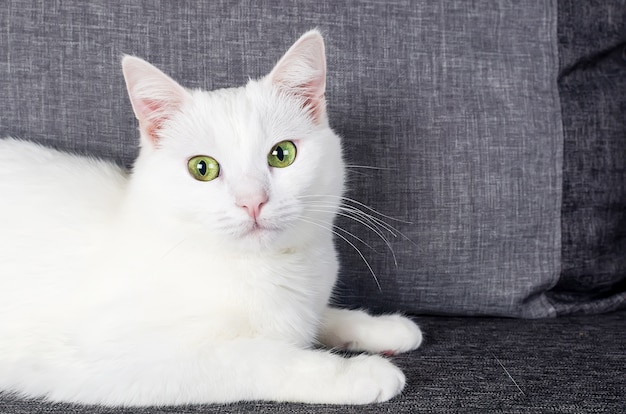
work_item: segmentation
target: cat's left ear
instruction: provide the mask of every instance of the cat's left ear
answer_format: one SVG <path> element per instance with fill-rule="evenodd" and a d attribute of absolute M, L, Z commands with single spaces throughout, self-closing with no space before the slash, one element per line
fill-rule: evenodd
<path fill-rule="evenodd" d="M 311 30 L 303 35 L 291 47 L 279 61 L 267 77 L 272 84 L 286 93 L 297 97 L 301 99 L 305 108 L 316 122 L 321 122 L 326 116 L 325 100 L 326 72 L 326 63 L 324 42 L 319 30 Z"/>
<path fill-rule="evenodd" d="M 160 137 L 160 131 L 164 123 L 178 112 L 186 100 L 192 98 L 188 91 L 154 66 L 139 58 L 130 56 L 125 56 L 122 61 L 123 72 L 132 106 L 140 126 L 142 141 L 156 146 Z"/>

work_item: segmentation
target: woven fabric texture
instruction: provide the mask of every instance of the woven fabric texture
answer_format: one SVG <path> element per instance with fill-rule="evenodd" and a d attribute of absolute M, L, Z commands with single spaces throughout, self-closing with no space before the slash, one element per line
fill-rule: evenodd
<path fill-rule="evenodd" d="M 340 130 L 345 136 L 350 160 L 384 169 L 371 171 L 354 168 L 351 184 L 354 196 L 381 211 L 411 223 L 390 222 L 412 241 L 399 237 L 391 243 L 397 259 L 397 266 L 383 244 L 374 242 L 375 252 L 365 250 L 381 288 L 353 253 L 345 261 L 343 287 L 349 304 L 387 309 L 396 305 L 413 312 L 540 317 L 555 315 L 543 293 L 557 281 L 560 258 L 561 125 L 556 82 L 556 4 L 536 1 L 532 5 L 500 2 L 443 2 L 424 6 L 416 12 L 386 20 L 396 22 L 377 31 L 356 35 L 370 40 L 353 48 L 347 59 L 351 74 L 361 74 L 344 99 L 333 100 L 340 106 Z M 372 13 L 368 23 L 375 25 L 385 9 Z"/>

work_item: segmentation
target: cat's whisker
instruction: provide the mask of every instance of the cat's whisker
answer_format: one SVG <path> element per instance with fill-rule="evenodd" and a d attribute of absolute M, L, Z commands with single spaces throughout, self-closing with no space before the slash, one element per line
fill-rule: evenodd
<path fill-rule="evenodd" d="M 370 166 L 364 165 L 358 165 L 350 164 L 345 166 L 347 167 L 345 168 L 358 168 L 362 169 L 379 170 L 385 170 L 390 171 L 397 170 L 397 168 L 385 167 Z"/>
<path fill-rule="evenodd" d="M 186 242 L 188 238 L 184 238 L 177 242 L 178 243 L 173 244 L 171 248 L 165 252 L 164 253 L 161 258 L 163 260 L 165 259 L 176 250 L 180 247 Z"/>
<path fill-rule="evenodd" d="M 339 216 L 345 217 L 358 223 L 364 226 L 376 234 L 384 243 L 392 254 L 395 266 L 397 266 L 397 259 L 391 243 L 385 232 L 386 231 L 394 237 L 397 237 L 395 233 L 391 230 L 387 224 L 367 214 L 352 208 L 346 208 L 340 207 L 336 214 Z M 310 205 L 314 205 L 318 208 L 327 209 L 330 213 L 336 208 L 335 206 L 312 203 Z"/>
<path fill-rule="evenodd" d="M 349 170 L 348 169 L 347 174 L 353 174 L 362 176 L 367 177 L 371 177 L 372 175 L 365 172 L 357 171 L 353 170 Z"/>
<path fill-rule="evenodd" d="M 343 196 L 338 196 L 344 203 L 349 202 L 354 204 L 367 210 L 375 215 L 382 217 L 386 219 L 405 224 L 414 224 L 410 221 L 404 220 L 384 214 L 369 206 L 363 203 L 351 198 Z"/>
<path fill-rule="evenodd" d="M 382 238 L 386 239 L 382 231 L 386 231 L 394 237 L 398 237 L 395 233 L 396 229 L 389 225 L 385 222 L 371 215 L 350 206 L 341 206 L 337 207 L 332 204 L 327 204 L 314 202 L 306 204 L 318 208 L 327 208 L 323 211 L 333 212 L 338 209 L 338 215 L 344 216 L 352 219 L 366 226 L 378 234 Z"/>
<path fill-rule="evenodd" d="M 340 208 L 340 209 L 337 215 L 351 219 L 363 225 L 371 230 L 383 240 L 387 246 L 391 249 L 390 243 L 388 239 L 383 232 L 383 230 L 387 230 L 394 238 L 396 235 L 383 226 L 380 226 L 374 221 L 369 217 L 364 217 L 359 214 L 355 211 L 345 210 Z"/>
<path fill-rule="evenodd" d="M 355 217 L 357 216 L 366 221 L 377 228 L 381 228 L 389 233 L 396 238 L 398 230 L 381 219 L 371 214 L 365 212 L 355 207 L 346 204 L 337 206 L 331 203 L 320 201 L 307 201 L 307 205 L 313 205 L 317 207 L 325 207 L 332 211 L 338 208 L 339 210 L 348 213 L 352 213 Z"/>
<path fill-rule="evenodd" d="M 374 232 L 387 246 L 392 254 L 395 266 L 397 266 L 397 259 L 388 236 L 389 234 L 395 238 L 399 236 L 415 245 L 413 241 L 396 228 L 381 218 L 362 210 L 359 206 L 366 208 L 370 211 L 383 217 L 389 217 L 357 201 L 343 197 L 343 199 L 351 201 L 358 205 L 351 205 L 346 203 L 342 199 L 342 204 L 338 206 L 330 201 L 326 200 L 314 200 L 309 197 L 302 197 L 307 205 L 319 208 L 326 208 L 332 211 L 339 210 L 338 215 L 346 217 L 355 221 L 363 225 Z"/>
<path fill-rule="evenodd" d="M 357 214 L 356 217 L 352 215 L 342 212 L 336 213 L 341 216 L 349 218 L 357 222 L 362 224 L 366 227 L 374 232 L 385 244 L 391 253 L 396 268 L 398 265 L 396 256 L 390 241 L 380 229 L 380 227 L 376 226 L 376 222 L 374 220 L 374 224 L 370 224 L 372 222 L 370 217 L 367 217 L 364 219 L 359 218 L 357 211 L 352 211 L 353 214 Z M 396 234 L 383 227 L 383 229 L 387 230 L 392 236 L 397 237 Z M 365 220 L 371 221 L 369 223 Z"/>
<path fill-rule="evenodd" d="M 374 225 L 378 228 L 381 228 L 389 233 L 394 237 L 397 237 L 398 230 L 384 221 L 370 214 L 364 212 L 356 208 L 343 205 L 345 206 L 340 206 L 340 210 L 353 213 L 366 220 Z"/>
<path fill-rule="evenodd" d="M 394 221 L 406 224 L 413 224 L 412 222 L 400 219 L 384 214 L 369 206 L 352 198 L 347 197 L 343 196 L 331 195 L 320 195 L 303 195 L 298 198 L 310 198 L 314 197 L 319 198 L 331 198 L 338 199 L 345 203 L 348 202 L 352 203 L 369 211 L 375 215 Z"/>
<path fill-rule="evenodd" d="M 346 173 L 350 175 L 357 175 L 370 178 L 373 176 L 372 170 L 376 171 L 379 170 L 392 170 L 392 168 L 379 167 L 362 165 L 346 165 Z"/>
<path fill-rule="evenodd" d="M 375 248 L 351 232 L 339 226 L 335 225 L 333 225 L 333 229 L 334 228 L 341 231 L 346 234 L 352 237 L 375 252 L 377 252 Z M 327 212 L 329 211 L 323 210 L 319 210 L 309 209 L 309 211 L 314 212 Z M 338 215 L 341 215 L 346 217 L 353 218 L 344 214 L 338 213 Z M 372 231 L 376 232 L 377 235 L 378 233 L 376 230 L 372 228 Z"/>
<path fill-rule="evenodd" d="M 399 236 L 414 245 L 417 244 L 398 229 L 385 221 L 385 219 L 405 224 L 413 224 L 412 222 L 399 219 L 386 215 L 358 201 L 348 197 L 331 195 L 310 195 L 298 197 L 301 199 L 307 199 L 306 203 L 324 203 L 324 199 L 318 201 L 310 198 L 317 198 L 321 199 L 326 198 L 332 198 L 340 200 L 342 204 L 339 207 L 339 209 L 349 209 L 356 214 L 369 221 L 375 222 L 377 226 L 381 227 L 391 234 L 395 237 Z M 331 205 L 335 208 L 329 201 L 326 201 L 327 205 Z M 355 204 L 353 205 L 347 203 L 349 203 Z"/>
<path fill-rule="evenodd" d="M 347 212 L 342 211 L 340 207 L 340 211 L 336 215 L 348 218 L 361 224 L 376 234 L 385 244 L 391 253 L 394 261 L 395 266 L 397 266 L 397 261 L 395 253 L 392 246 L 390 242 L 385 235 L 376 224 L 372 224 L 372 221 L 367 218 L 362 219 L 357 215 L 352 215 L 347 213 L 356 213 L 353 211 L 347 210 Z M 375 251 L 375 249 L 358 237 L 342 228 L 338 226 L 334 227 L 340 229 L 361 242 Z M 326 212 L 326 210 L 317 210 L 311 209 L 308 211 Z M 390 232 L 394 237 L 396 236 L 394 233 Z"/>
<path fill-rule="evenodd" d="M 351 246 L 359 255 L 366 265 L 373 277 L 380 292 L 382 292 L 382 289 L 378 279 L 372 267 L 363 254 L 359 248 L 353 243 L 340 233 L 318 221 L 310 218 L 306 218 L 299 216 L 296 218 L 306 223 L 320 227 L 332 233 L 343 240 Z"/>

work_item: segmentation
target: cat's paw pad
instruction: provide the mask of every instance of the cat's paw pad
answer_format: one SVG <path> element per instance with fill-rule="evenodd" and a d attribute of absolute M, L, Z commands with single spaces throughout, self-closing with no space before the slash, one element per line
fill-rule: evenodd
<path fill-rule="evenodd" d="M 349 403 L 358 404 L 367 404 L 387 401 L 400 393 L 404 388 L 406 381 L 405 376 L 400 369 L 384 358 L 374 355 L 361 355 L 348 360 L 349 365 L 346 378 L 345 378 L 349 386 Z"/>

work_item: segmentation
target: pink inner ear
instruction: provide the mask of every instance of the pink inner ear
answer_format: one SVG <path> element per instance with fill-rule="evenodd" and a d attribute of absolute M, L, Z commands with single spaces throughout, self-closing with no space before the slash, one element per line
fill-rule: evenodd
<path fill-rule="evenodd" d="M 303 106 L 304 108 L 308 109 L 311 116 L 315 121 L 319 122 L 321 117 L 324 112 L 324 100 L 325 96 L 323 95 L 320 97 L 308 97 L 305 102 Z"/>
<path fill-rule="evenodd" d="M 323 90 L 323 85 L 321 88 L 319 82 L 313 81 L 294 88 L 296 94 L 304 98 L 303 108 L 308 110 L 315 121 L 319 121 L 324 112 L 325 106 L 324 104 L 325 100 L 325 94 L 319 92 Z"/>
<path fill-rule="evenodd" d="M 134 103 L 140 123 L 140 127 L 151 140 L 154 144 L 159 140 L 158 132 L 162 127 L 163 123 L 167 120 L 167 105 L 162 101 L 147 99 L 138 99 Z"/>

